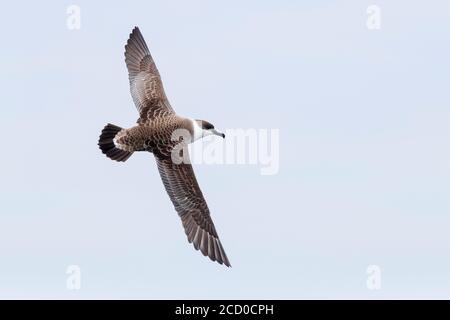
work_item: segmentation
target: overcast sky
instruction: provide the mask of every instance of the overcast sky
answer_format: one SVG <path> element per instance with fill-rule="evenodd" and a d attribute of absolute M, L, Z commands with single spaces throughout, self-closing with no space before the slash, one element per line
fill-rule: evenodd
<path fill-rule="evenodd" d="M 109 1 L 38 2 L 16 1 L 1 5 L 0 22 L 1 55 L 0 64 L 0 138 L 0 298 L 192 298 L 450 298 L 450 85 L 449 1 L 324 1 L 178 1 L 129 1 L 114 5 Z M 258 165 L 195 165 L 195 170 L 232 268 L 210 262 L 188 244 L 180 221 L 161 183 L 152 154 L 136 153 L 125 164 L 108 160 L 97 147 L 98 134 L 107 122 L 130 128 L 138 117 L 130 95 L 123 54 L 125 41 L 134 26 L 139 25 L 160 71 L 170 103 L 179 114 L 212 122 L 218 128 L 279 129 L 279 174 L 262 176 Z M 73 3 L 81 8 L 81 30 L 68 30 L 66 8 Z M 374 3 L 381 9 L 381 29 L 368 30 L 366 8 Z M 66 285 L 68 265 L 81 267 L 81 290 L 69 290 Z M 381 269 L 381 290 L 369 290 L 366 284 L 370 264 Z"/>

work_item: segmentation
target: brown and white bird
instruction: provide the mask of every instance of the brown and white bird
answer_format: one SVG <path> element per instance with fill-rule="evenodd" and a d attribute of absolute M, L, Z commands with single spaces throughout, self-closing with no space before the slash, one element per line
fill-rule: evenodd
<path fill-rule="evenodd" d="M 178 129 L 189 133 L 190 141 L 184 139 L 184 143 L 191 142 L 209 135 L 217 135 L 225 138 L 224 134 L 217 131 L 211 123 L 203 120 L 195 120 L 177 115 L 172 108 L 165 94 L 159 73 L 139 28 L 135 27 L 132 31 L 125 47 L 125 60 L 128 70 L 131 95 L 139 113 L 139 118 L 136 125 L 128 129 L 124 129 L 108 123 L 102 131 L 98 143 L 102 152 L 111 159 L 124 162 L 136 151 L 146 151 L 154 154 L 160 175 L 166 190 L 181 220 L 189 242 L 193 244 L 195 249 L 200 251 L 214 261 L 230 266 L 229 261 L 225 253 L 210 215 L 209 209 L 198 184 L 192 167 L 189 161 L 173 161 L 172 154 L 175 148 L 183 138 L 179 140 L 173 139 L 173 132 Z M 185 147 L 180 153 L 184 159 L 190 159 Z"/>

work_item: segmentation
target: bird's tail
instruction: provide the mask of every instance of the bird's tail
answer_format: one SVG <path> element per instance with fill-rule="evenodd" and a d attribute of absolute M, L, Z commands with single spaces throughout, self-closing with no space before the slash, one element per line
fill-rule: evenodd
<path fill-rule="evenodd" d="M 131 156 L 133 152 L 126 151 L 121 149 L 117 148 L 114 142 L 114 139 L 118 132 L 122 131 L 122 128 L 111 124 L 107 124 L 103 129 L 99 138 L 98 144 L 103 153 L 108 157 L 113 160 L 124 162 Z"/>

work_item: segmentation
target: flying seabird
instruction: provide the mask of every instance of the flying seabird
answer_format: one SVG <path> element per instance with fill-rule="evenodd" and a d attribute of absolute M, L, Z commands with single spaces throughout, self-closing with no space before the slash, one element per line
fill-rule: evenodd
<path fill-rule="evenodd" d="M 125 60 L 128 71 L 131 95 L 139 113 L 139 118 L 136 125 L 127 129 L 108 123 L 101 132 L 98 144 L 102 152 L 111 159 L 124 162 L 136 151 L 146 151 L 154 154 L 160 175 L 166 190 L 181 220 L 189 242 L 193 244 L 194 248 L 212 260 L 227 266 L 231 266 L 221 243 L 210 215 L 209 209 L 198 184 L 192 167 L 189 161 L 173 162 L 171 154 L 175 147 L 181 141 L 173 140 L 172 133 L 178 129 L 185 129 L 190 135 L 190 142 L 209 135 L 217 135 L 225 138 L 224 134 L 216 130 L 210 122 L 203 120 L 197 120 L 179 116 L 173 110 L 165 94 L 161 78 L 147 45 L 138 27 L 134 27 L 125 47 Z M 180 152 L 184 159 L 189 159 L 186 147 Z"/>

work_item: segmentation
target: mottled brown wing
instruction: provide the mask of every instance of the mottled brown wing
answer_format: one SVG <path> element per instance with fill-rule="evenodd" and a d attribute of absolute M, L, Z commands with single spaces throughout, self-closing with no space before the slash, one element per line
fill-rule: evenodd
<path fill-rule="evenodd" d="M 169 158 L 162 159 L 155 156 L 162 181 L 171 200 L 182 221 L 189 243 L 193 243 L 195 249 L 201 251 L 203 255 L 208 256 L 211 260 L 227 266 L 231 266 L 219 239 L 212 220 L 210 214 L 207 204 L 199 187 L 191 164 L 181 163 L 183 164 L 174 164 Z"/>
<path fill-rule="evenodd" d="M 129 75 L 130 89 L 133 100 L 139 112 L 140 116 L 144 120 L 166 115 L 174 112 L 167 99 L 159 73 L 143 37 L 138 27 L 134 27 L 125 47 L 125 59 Z"/>

